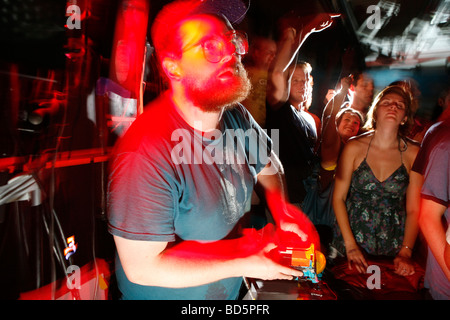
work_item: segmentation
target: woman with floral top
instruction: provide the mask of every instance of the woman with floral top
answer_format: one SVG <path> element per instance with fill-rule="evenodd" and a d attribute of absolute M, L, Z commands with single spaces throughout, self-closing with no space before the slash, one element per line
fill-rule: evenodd
<path fill-rule="evenodd" d="M 395 272 L 401 275 L 412 275 L 415 271 L 411 259 L 412 251 L 418 232 L 418 218 L 420 179 L 414 174 L 410 175 L 410 171 L 420 147 L 415 142 L 405 138 L 412 123 L 411 94 L 400 86 L 389 86 L 379 93 L 369 111 L 365 128 L 368 132 L 352 139 L 347 143 L 339 160 L 335 181 L 335 189 L 333 195 L 333 206 L 337 222 L 333 244 L 336 249 L 347 256 L 349 269 L 355 268 L 360 272 L 367 272 L 367 254 L 378 256 L 389 256 L 394 257 Z"/>

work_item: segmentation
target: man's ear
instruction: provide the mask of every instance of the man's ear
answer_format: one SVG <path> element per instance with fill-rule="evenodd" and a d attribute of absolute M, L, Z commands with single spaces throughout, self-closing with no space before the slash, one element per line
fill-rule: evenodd
<path fill-rule="evenodd" d="M 171 79 L 179 79 L 181 75 L 181 70 L 177 61 L 171 58 L 167 57 L 163 59 L 162 64 L 163 69 L 167 76 Z"/>

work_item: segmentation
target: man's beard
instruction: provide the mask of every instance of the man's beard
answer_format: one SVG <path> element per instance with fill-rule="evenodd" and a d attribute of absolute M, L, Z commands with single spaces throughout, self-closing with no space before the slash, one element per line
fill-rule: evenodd
<path fill-rule="evenodd" d="M 251 88 L 251 84 L 246 71 L 242 64 L 238 63 L 236 66 L 236 73 L 230 80 L 225 82 L 225 84 L 215 75 L 212 76 L 204 80 L 200 80 L 195 77 L 186 77 L 184 80 L 187 96 L 191 100 L 193 104 L 199 107 L 202 111 L 209 112 L 216 112 L 221 110 L 224 108 L 231 108 L 246 98 L 249 93 Z"/>

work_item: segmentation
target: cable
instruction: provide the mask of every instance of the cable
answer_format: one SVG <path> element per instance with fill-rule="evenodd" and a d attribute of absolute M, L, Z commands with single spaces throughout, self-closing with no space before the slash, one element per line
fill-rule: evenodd
<path fill-rule="evenodd" d="M 44 211 L 42 214 L 43 221 L 45 229 L 49 237 L 50 248 L 55 255 L 59 263 L 63 270 L 66 280 L 69 281 L 70 279 L 68 276 L 67 271 L 68 267 L 72 265 L 71 259 L 70 257 L 67 265 L 66 261 L 64 251 L 61 247 L 58 241 L 55 240 L 54 233 L 55 225 L 59 233 L 60 239 L 65 246 L 66 241 L 66 237 L 64 234 L 64 232 L 55 210 L 51 208 L 47 202 L 42 203 L 44 207 Z M 36 174 L 37 173 L 32 173 L 39 187 L 42 188 L 42 192 L 45 198 L 47 198 L 42 182 Z M 75 296 L 76 300 L 81 300 L 79 291 L 76 287 L 75 289 L 71 289 L 71 293 Z M 48 217 L 45 215 L 47 211 L 50 215 L 50 221 L 53 221 L 53 226 L 49 227 L 48 221 Z M 52 275 L 54 274 L 56 277 L 56 271 L 54 268 L 54 261 L 53 254 L 51 254 L 53 264 L 53 268 Z M 52 287 L 56 291 L 55 284 L 57 279 L 52 279 Z M 54 300 L 54 290 L 52 293 L 52 300 Z"/>
<path fill-rule="evenodd" d="M 93 260 L 95 272 L 95 277 L 97 281 L 95 281 L 95 285 L 93 295 L 93 300 L 96 300 L 97 292 L 98 294 L 99 280 L 99 272 L 98 265 L 96 259 L 96 250 L 95 246 L 96 242 L 96 222 L 95 213 L 94 211 L 91 215 L 92 221 L 92 248 Z M 103 191 L 103 183 L 101 183 L 102 189 L 102 193 Z M 101 196 L 103 199 L 103 192 Z M 93 198 L 95 199 L 95 194 Z"/>
<path fill-rule="evenodd" d="M 49 240 L 50 246 L 53 246 L 54 240 L 54 229 L 55 217 L 52 213 L 54 210 L 55 183 L 55 168 L 56 161 L 60 146 L 60 142 L 64 131 L 64 127 L 66 123 L 67 117 L 67 85 L 69 82 L 66 78 L 66 91 L 65 100 L 62 104 L 63 108 L 63 116 L 62 116 L 60 128 L 56 137 L 56 143 L 53 157 L 51 161 L 50 176 L 50 182 L 48 199 L 49 211 L 51 215 L 49 235 Z M 52 285 L 51 296 L 52 300 L 55 300 L 56 286 L 55 288 L 56 278 L 56 273 L 54 256 L 51 254 L 51 264 L 52 268 L 51 277 L 51 287 Z M 64 270 L 64 274 L 66 274 L 66 270 Z"/>

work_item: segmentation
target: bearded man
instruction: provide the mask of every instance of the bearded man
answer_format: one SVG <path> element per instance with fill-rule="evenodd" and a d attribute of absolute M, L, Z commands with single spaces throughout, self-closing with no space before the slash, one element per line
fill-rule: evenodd
<path fill-rule="evenodd" d="M 150 103 L 118 142 L 111 163 L 108 199 L 108 226 L 117 247 L 116 272 L 118 287 L 124 299 L 237 299 L 243 277 L 266 279 L 289 279 L 303 275 L 300 271 L 277 262 L 266 253 L 276 245 L 274 233 L 280 230 L 294 234 L 305 242 L 308 235 L 300 229 L 298 211 L 286 210 L 283 172 L 279 161 L 272 151 L 272 142 L 240 103 L 248 95 L 250 84 L 240 58 L 246 53 L 248 45 L 245 35 L 233 29 L 230 20 L 236 23 L 243 13 L 224 11 L 211 5 L 214 1 L 178 0 L 164 7 L 156 17 L 151 30 L 153 42 L 160 66 L 170 85 L 167 91 Z M 243 216 L 250 209 L 251 195 L 256 183 L 268 194 L 275 195 L 274 218 L 277 228 L 256 237 L 251 233 L 243 234 L 235 233 Z M 187 147 L 173 152 L 182 141 L 188 142 Z M 231 141 L 225 135 L 230 132 L 235 136 Z M 216 152 L 223 152 L 224 157 L 218 158 Z M 226 7 L 238 8 L 237 4 Z M 265 152 L 270 156 L 260 157 Z"/>

